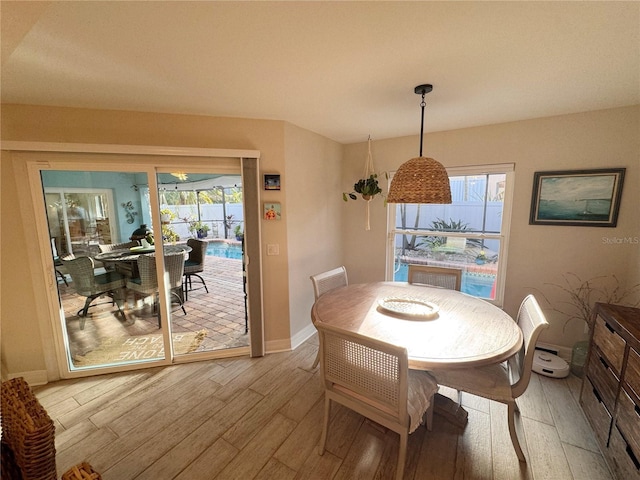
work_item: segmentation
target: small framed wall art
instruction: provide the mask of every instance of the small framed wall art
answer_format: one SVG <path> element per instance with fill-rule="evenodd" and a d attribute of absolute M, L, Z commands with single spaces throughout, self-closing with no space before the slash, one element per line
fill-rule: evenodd
<path fill-rule="evenodd" d="M 616 227 L 625 172 L 624 168 L 608 169 L 534 172 L 532 199 L 529 224 L 543 225 Z"/>
<path fill-rule="evenodd" d="M 266 220 L 281 220 L 281 207 L 280 203 L 276 202 L 269 202 L 264 204 L 263 218 Z"/>
<path fill-rule="evenodd" d="M 264 174 L 264 190 L 281 190 L 281 183 L 279 174 Z"/>

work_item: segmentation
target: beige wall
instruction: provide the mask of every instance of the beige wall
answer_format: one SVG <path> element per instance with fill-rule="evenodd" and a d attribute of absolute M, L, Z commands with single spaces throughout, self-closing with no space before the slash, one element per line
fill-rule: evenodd
<path fill-rule="evenodd" d="M 342 238 L 339 226 L 343 210 L 340 196 L 341 182 L 340 178 L 342 154 L 342 146 L 321 136 L 287 123 L 285 130 L 286 160 L 286 194 L 287 216 L 292 228 L 288 228 L 288 259 L 289 271 L 282 274 L 288 275 L 290 291 L 289 299 L 292 342 L 294 347 L 316 331 L 310 323 L 310 311 L 314 298 L 309 276 L 342 265 Z"/>
<path fill-rule="evenodd" d="M 640 238 L 640 107 L 630 107 L 428 134 L 424 141 L 424 152 L 447 166 L 505 163 L 515 163 L 515 186 L 504 307 L 507 312 L 515 316 L 521 299 L 536 288 L 543 290 L 551 302 L 559 302 L 558 292 L 544 283 L 561 283 L 563 273 L 572 272 L 585 279 L 602 274 L 615 274 L 629 285 L 640 281 L 640 245 L 636 243 L 608 244 L 602 237 Z M 617 228 L 534 226 L 528 224 L 534 171 L 597 168 L 627 167 L 620 214 Z M 351 281 L 358 282 L 384 278 L 386 210 L 379 206 L 372 206 L 371 231 L 367 232 L 362 227 L 364 205 L 362 201 L 350 202 L 343 217 L 343 239 L 345 260 Z M 419 136 L 373 141 L 372 151 L 376 172 L 394 171 L 403 162 L 418 155 Z M 547 305 L 543 306 L 552 325 L 543 335 L 543 341 L 561 345 L 570 346 L 584 335 L 583 327 L 573 322 L 563 330 L 564 320 Z M 361 174 L 366 156 L 366 143 L 345 146 L 343 188 L 348 190 Z"/>
<path fill-rule="evenodd" d="M 363 200 L 342 203 L 341 191 L 350 191 L 354 182 L 361 174 L 366 156 L 366 143 L 343 146 L 285 122 L 96 110 L 2 105 L 2 140 L 10 140 L 198 147 L 260 150 L 261 154 L 260 173 L 281 173 L 283 189 L 279 192 L 261 192 L 261 201 L 281 201 L 283 221 L 262 223 L 265 334 L 268 351 L 295 346 L 311 332 L 309 312 L 313 299 L 308 275 L 345 263 L 351 283 L 384 279 L 386 211 L 380 198 L 371 203 L 371 231 L 364 231 L 365 209 Z M 586 278 L 601 273 L 614 273 L 628 282 L 640 282 L 640 244 L 607 244 L 602 237 L 640 237 L 640 172 L 640 107 L 623 108 L 430 134 L 425 137 L 425 152 L 448 166 L 513 162 L 516 166 L 515 190 L 504 308 L 513 316 L 523 296 L 548 282 L 559 282 L 564 272 L 574 272 Z M 41 301 L 44 282 L 24 257 L 14 255 L 30 245 L 29 231 L 34 219 L 23 162 L 9 163 L 5 154 L 1 164 L 2 207 L 1 229 L 2 363 L 9 373 L 45 371 L 45 351 L 51 350 L 51 334 Z M 615 229 L 568 227 L 529 226 L 528 221 L 533 172 L 543 170 L 609 167 L 627 167 L 619 224 Z M 418 136 L 381 140 L 373 138 L 372 151 L 377 172 L 391 171 L 418 153 Z M 546 308 L 552 327 L 545 334 L 544 341 L 569 346 L 584 333 L 580 325 L 571 325 L 563 332 L 561 318 Z M 280 256 L 266 256 L 267 244 L 279 244 Z M 558 300 L 551 290 L 545 290 L 553 302 Z"/>
<path fill-rule="evenodd" d="M 260 173 L 279 173 L 283 175 L 285 189 L 280 192 L 260 192 L 262 201 L 281 201 L 283 205 L 282 221 L 262 223 L 264 312 L 266 348 L 270 351 L 290 348 L 289 300 L 287 238 L 288 220 L 284 198 L 286 188 L 284 122 L 180 115 L 151 114 L 147 113 L 12 105 L 2 105 L 2 140 L 171 146 L 253 150 L 261 151 Z M 13 175 L 13 165 L 4 154 L 2 164 L 2 336 L 2 365 L 10 373 L 45 370 L 43 350 L 50 347 L 52 333 L 43 331 L 48 321 L 41 307 L 45 286 L 39 276 L 30 272 L 28 262 L 10 252 L 23 251 L 30 241 L 27 237 L 33 216 L 28 183 L 24 172 Z M 296 142 L 295 153 L 300 158 L 308 158 L 303 137 Z M 266 244 L 279 244 L 280 256 L 266 256 Z M 320 161 L 315 144 L 309 153 Z M 16 207 L 15 198 L 20 198 L 20 205 L 27 205 L 23 211 Z M 24 164 L 15 160 L 16 169 L 24 168 Z"/>

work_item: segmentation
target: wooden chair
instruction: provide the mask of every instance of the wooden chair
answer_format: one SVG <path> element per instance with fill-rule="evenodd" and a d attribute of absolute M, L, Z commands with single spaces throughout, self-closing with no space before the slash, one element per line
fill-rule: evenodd
<path fill-rule="evenodd" d="M 86 300 L 83 308 L 78 311 L 77 315 L 82 318 L 80 326 L 81 330 L 84 329 L 87 314 L 92 302 L 99 297 L 107 295 L 112 298 L 112 303 L 115 303 L 120 313 L 124 314 L 117 300 L 122 298 L 121 294 L 125 286 L 125 277 L 116 272 L 108 272 L 96 275 L 94 261 L 91 257 L 75 257 L 72 253 L 61 258 L 62 263 L 71 277 L 73 282 L 73 287 L 78 295 L 85 296 Z"/>
<path fill-rule="evenodd" d="M 513 446 L 520 461 L 525 462 L 525 457 L 519 443 L 515 427 L 515 412 L 519 410 L 515 400 L 525 392 L 530 380 L 536 342 L 541 332 L 549 325 L 537 301 L 533 295 L 529 295 L 523 300 L 518 313 L 517 322 L 523 333 L 524 341 L 520 351 L 501 364 L 468 369 L 442 370 L 435 370 L 431 372 L 436 378 L 438 383 L 443 385 L 506 404 L 508 408 L 508 426 Z"/>
<path fill-rule="evenodd" d="M 192 277 L 196 277 L 202 284 L 206 292 L 209 293 L 205 281 L 198 273 L 204 272 L 206 253 L 208 242 L 196 239 L 187 239 L 187 245 L 192 249 L 187 260 L 184 263 L 184 297 L 186 301 L 188 298 L 188 291 L 192 290 Z"/>
<path fill-rule="evenodd" d="M 22 376 L 2 383 L 1 392 L 2 425 L 1 476 L 3 480 L 56 480 L 55 426 L 48 414 L 39 402 Z M 73 467 L 63 474 L 62 480 L 101 480 L 100 474 L 94 471 L 90 464 L 84 462 Z"/>
<path fill-rule="evenodd" d="M 147 254 L 138 256 L 137 264 L 140 277 L 127 279 L 127 288 L 144 296 L 154 296 L 154 310 L 157 305 L 159 290 L 157 278 L 157 271 L 155 261 L 155 254 Z M 172 298 L 177 299 L 185 315 L 186 311 L 183 304 L 182 293 L 182 280 L 184 269 L 184 254 L 180 252 L 168 254 L 164 255 L 165 269 L 169 275 L 169 285 Z M 158 314 L 158 326 L 161 327 L 161 320 Z"/>
<path fill-rule="evenodd" d="M 320 296 L 329 291 L 339 287 L 348 285 L 348 280 L 346 268 L 343 266 L 311 276 L 310 278 L 313 284 L 315 300 L 317 301 Z M 312 365 L 312 369 L 316 368 L 319 362 L 320 356 L 319 351 Z"/>
<path fill-rule="evenodd" d="M 408 264 L 408 283 L 415 284 L 421 284 L 444 287 L 448 289 L 460 291 L 461 287 L 462 270 L 460 269 L 412 264 Z"/>
<path fill-rule="evenodd" d="M 332 401 L 340 404 L 399 434 L 400 440 L 396 472 L 396 480 L 402 479 L 405 465 L 408 439 L 408 435 L 417 429 L 426 413 L 427 428 L 431 429 L 433 410 L 433 398 L 438 388 L 436 382 L 427 372 L 409 370 L 407 352 L 405 348 L 386 343 L 319 323 L 316 327 L 319 333 L 321 374 L 325 392 L 324 422 L 318 454 L 323 455 L 325 449 Z"/>

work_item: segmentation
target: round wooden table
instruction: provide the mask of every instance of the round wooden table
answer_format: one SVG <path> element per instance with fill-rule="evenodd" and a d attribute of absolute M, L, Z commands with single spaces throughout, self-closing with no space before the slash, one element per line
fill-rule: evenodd
<path fill-rule="evenodd" d="M 311 314 L 314 323 L 324 323 L 389 343 L 405 347 L 408 352 L 409 368 L 422 370 L 477 367 L 502 362 L 514 354 L 521 348 L 523 341 L 522 332 L 513 319 L 501 309 L 485 301 L 460 292 L 436 287 L 421 286 L 400 282 L 381 282 L 366 284 L 354 284 L 332 290 L 322 295 L 313 305 Z M 426 318 L 409 316 L 387 310 L 379 305 L 379 301 L 390 298 L 411 299 L 435 305 L 438 309 L 436 314 Z"/>

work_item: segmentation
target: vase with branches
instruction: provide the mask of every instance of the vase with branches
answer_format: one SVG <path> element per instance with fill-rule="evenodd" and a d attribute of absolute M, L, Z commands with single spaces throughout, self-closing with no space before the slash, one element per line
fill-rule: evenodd
<path fill-rule="evenodd" d="M 546 283 L 544 284 L 558 290 L 564 294 L 565 298 L 554 305 L 543 292 L 540 292 L 545 301 L 552 306 L 552 310 L 565 316 L 564 329 L 569 322 L 576 320 L 583 321 L 591 329 L 593 325 L 593 310 L 596 302 L 626 305 L 636 307 L 640 305 L 640 284 L 629 286 L 620 281 L 616 275 L 602 275 L 583 280 L 579 275 L 570 272 L 562 275 L 563 281 L 559 283 Z"/>
<path fill-rule="evenodd" d="M 574 273 L 570 272 L 562 275 L 563 281 L 559 283 L 544 283 L 548 286 L 560 291 L 565 298 L 554 304 L 548 299 L 544 292 L 539 291 L 545 302 L 551 306 L 552 310 L 564 316 L 563 331 L 570 322 L 576 320 L 584 322 L 591 333 L 595 319 L 593 313 L 596 302 L 625 305 L 635 307 L 640 306 L 640 283 L 628 286 L 621 282 L 616 275 L 602 275 L 585 279 Z M 588 341 L 583 340 L 575 343 L 572 350 L 571 371 L 578 376 L 582 376 L 589 345 Z"/>

